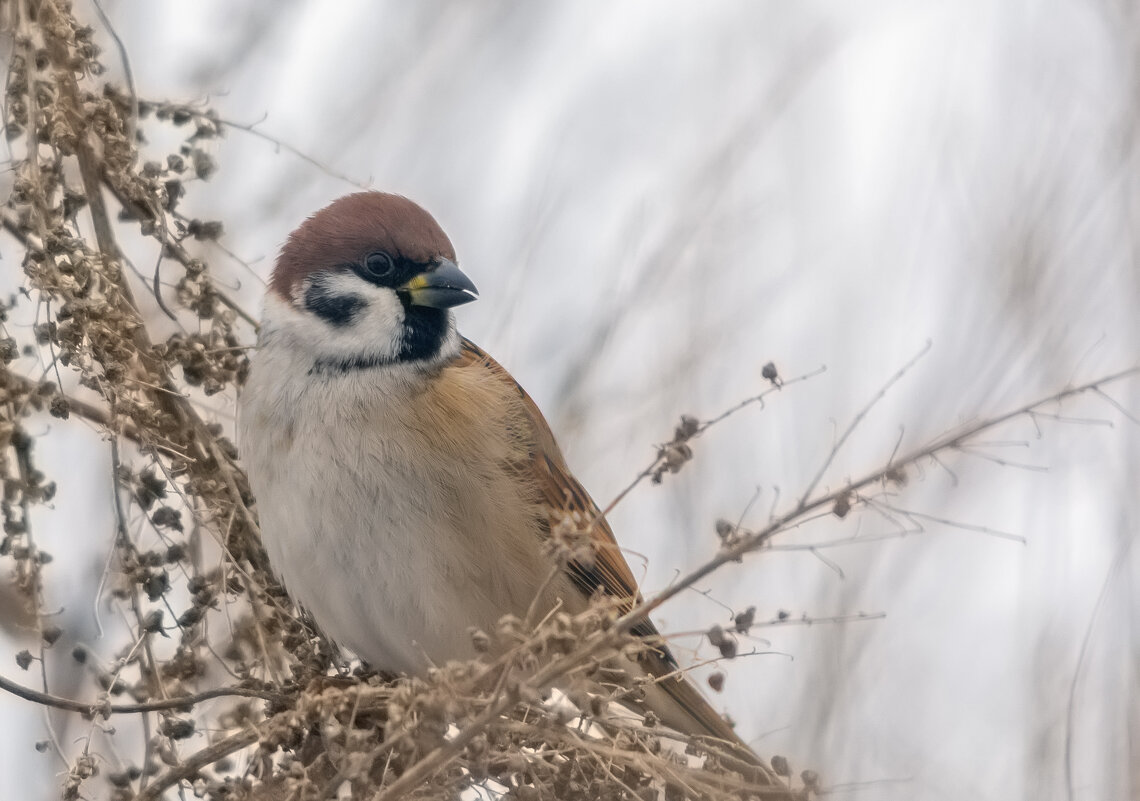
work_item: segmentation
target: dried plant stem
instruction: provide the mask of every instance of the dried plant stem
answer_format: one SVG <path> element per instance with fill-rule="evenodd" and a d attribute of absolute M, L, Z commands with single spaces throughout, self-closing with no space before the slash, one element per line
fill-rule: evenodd
<path fill-rule="evenodd" d="M 186 696 L 175 697 L 158 701 L 133 704 L 87 703 L 65 698 L 27 688 L 0 675 L 0 689 L 26 700 L 49 707 L 89 715 L 134 714 L 161 711 L 187 710 L 202 702 L 221 697 L 237 697 L 256 698 L 281 704 L 287 697 L 280 693 L 241 687 L 221 687 Z"/>
<path fill-rule="evenodd" d="M 133 201 L 115 185 L 105 173 L 102 182 L 115 197 L 123 209 L 138 218 L 152 221 L 157 225 L 156 234 L 162 232 L 158 238 L 163 249 L 162 255 L 171 257 L 186 268 L 190 266 L 195 259 L 182 244 L 169 235 L 161 215 L 147 205 Z M 255 331 L 259 329 L 259 320 L 221 289 L 214 287 L 213 292 L 220 302 L 235 313 Z"/>
<path fill-rule="evenodd" d="M 194 777 L 198 772 L 212 764 L 257 742 L 259 738 L 259 731 L 251 726 L 219 740 L 187 757 L 177 765 L 156 777 L 135 797 L 135 801 L 157 801 L 166 789 L 184 780 Z"/>
<path fill-rule="evenodd" d="M 805 516 L 834 505 L 840 498 L 845 498 L 861 489 L 886 480 L 892 472 L 906 468 L 946 450 L 956 449 L 969 440 L 1015 418 L 1032 415 L 1039 408 L 1140 374 L 1140 367 L 1133 367 L 1078 386 L 1067 389 L 1008 412 L 969 425 L 956 432 L 946 435 L 879 470 L 866 475 L 837 490 L 818 496 L 814 499 L 802 498 L 793 510 L 776 519 L 761 530 L 744 535 L 733 545 L 723 549 L 718 555 L 626 614 L 616 624 L 615 629 L 625 632 L 629 630 L 649 614 L 674 596 L 700 581 L 725 564 L 739 560 L 742 556 L 763 546 L 776 534 L 789 527 Z"/>
<path fill-rule="evenodd" d="M 764 398 L 784 388 L 814 378 L 827 370 L 825 366 L 812 371 L 781 382 L 755 395 L 738 402 L 715 416 L 700 423 L 689 439 L 696 439 L 712 427 L 745 408 L 757 404 L 764 408 Z M 605 518 L 638 486 L 646 479 L 654 475 L 664 462 L 664 456 L 659 454 L 623 488 L 618 493 L 594 518 L 587 530 Z"/>
<path fill-rule="evenodd" d="M 485 732 L 489 723 L 499 717 L 517 701 L 511 694 L 501 693 L 487 708 L 444 745 L 427 754 L 410 767 L 395 781 L 373 796 L 372 801 L 390 801 L 399 797 L 428 779 L 460 753 L 477 736 Z"/>
<path fill-rule="evenodd" d="M 927 354 L 932 346 L 932 341 L 927 340 L 923 348 L 898 370 L 880 388 L 873 398 L 857 413 L 843 433 L 835 443 L 827 457 L 816 474 L 808 484 L 800 500 L 800 508 L 803 508 L 839 452 L 847 440 L 874 406 L 884 397 L 891 387 L 899 381 L 921 358 Z"/>

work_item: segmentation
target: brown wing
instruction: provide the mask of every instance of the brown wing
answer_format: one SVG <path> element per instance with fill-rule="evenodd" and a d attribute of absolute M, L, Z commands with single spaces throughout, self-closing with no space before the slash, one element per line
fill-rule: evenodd
<path fill-rule="evenodd" d="M 516 389 L 525 408 L 535 444 L 530 466 L 545 501 L 555 513 L 571 514 L 577 512 L 586 521 L 595 520 L 601 512 L 590 496 L 569 471 L 549 426 L 535 403 L 504 368 L 472 342 L 463 338 L 462 352 L 452 364 L 458 367 L 483 367 Z M 634 634 L 652 639 L 655 644 L 643 661 L 643 667 L 652 675 L 659 677 L 658 685 L 686 715 L 704 731 L 694 733 L 707 734 L 734 743 L 740 744 L 730 725 L 710 707 L 697 690 L 680 675 L 677 662 L 662 641 L 656 627 L 648 619 L 633 629 Z M 596 553 L 594 563 L 589 566 L 577 563 L 568 564 L 567 572 L 577 587 L 588 597 L 598 590 L 623 601 L 623 608 L 628 609 L 641 600 L 633 573 L 623 557 L 608 522 L 602 518 L 592 527 L 591 537 Z"/>
<path fill-rule="evenodd" d="M 595 520 L 600 511 L 586 491 L 570 473 L 552 433 L 537 405 L 504 368 L 472 342 L 463 338 L 462 351 L 453 366 L 478 365 L 489 370 L 516 390 L 525 408 L 535 444 L 529 467 L 545 501 L 554 513 L 577 514 L 585 521 Z M 591 536 L 597 555 L 592 569 L 579 564 L 571 567 L 571 576 L 578 587 L 588 596 L 598 589 L 614 597 L 626 600 L 626 609 L 640 600 L 636 580 L 622 555 L 608 522 L 601 518 L 592 528 Z"/>

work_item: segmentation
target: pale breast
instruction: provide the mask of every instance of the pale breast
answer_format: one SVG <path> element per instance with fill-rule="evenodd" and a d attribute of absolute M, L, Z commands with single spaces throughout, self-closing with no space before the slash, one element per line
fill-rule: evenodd
<path fill-rule="evenodd" d="M 523 411 L 509 387 L 478 370 L 449 367 L 429 382 L 378 369 L 316 382 L 309 376 L 274 375 L 272 358 L 256 364 L 242 406 L 242 450 L 261 519 L 263 538 L 272 563 L 292 596 L 309 610 L 328 635 L 382 669 L 413 672 L 447 659 L 472 655 L 468 627 L 490 628 L 504 613 L 523 615 L 552 568 L 541 552 L 540 509 L 535 489 L 520 468 L 529 449 Z"/>

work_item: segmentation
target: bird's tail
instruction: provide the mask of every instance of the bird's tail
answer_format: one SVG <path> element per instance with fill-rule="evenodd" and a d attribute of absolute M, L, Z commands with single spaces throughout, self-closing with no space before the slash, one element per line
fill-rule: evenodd
<path fill-rule="evenodd" d="M 673 662 L 654 650 L 649 650 L 640 657 L 641 668 L 653 682 L 647 689 L 644 706 L 655 713 L 663 724 L 683 734 L 711 738 L 717 741 L 721 757 L 733 756 L 742 772 L 747 773 L 750 780 L 764 784 L 779 785 L 778 778 L 760 757 L 736 733 L 732 725 L 709 704 L 693 684 L 677 670 Z"/>

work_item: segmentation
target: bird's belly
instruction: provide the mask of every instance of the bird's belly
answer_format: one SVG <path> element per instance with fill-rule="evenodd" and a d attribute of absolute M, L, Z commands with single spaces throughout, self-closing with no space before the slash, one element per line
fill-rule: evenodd
<path fill-rule="evenodd" d="M 330 442 L 326 427 L 319 438 L 296 437 L 284 457 L 259 465 L 255 456 L 246 459 L 261 518 L 263 539 L 272 564 L 292 597 L 309 611 L 326 634 L 378 668 L 398 672 L 420 672 L 427 666 L 474 655 L 470 627 L 489 630 L 504 613 L 522 615 L 550 570 L 538 551 L 535 531 L 513 532 L 534 546 L 521 555 L 493 540 L 498 535 L 511 540 L 511 530 L 534 522 L 509 519 L 482 500 L 487 494 L 478 476 L 462 469 L 434 475 L 421 461 L 401 458 L 408 445 L 398 439 Z"/>

